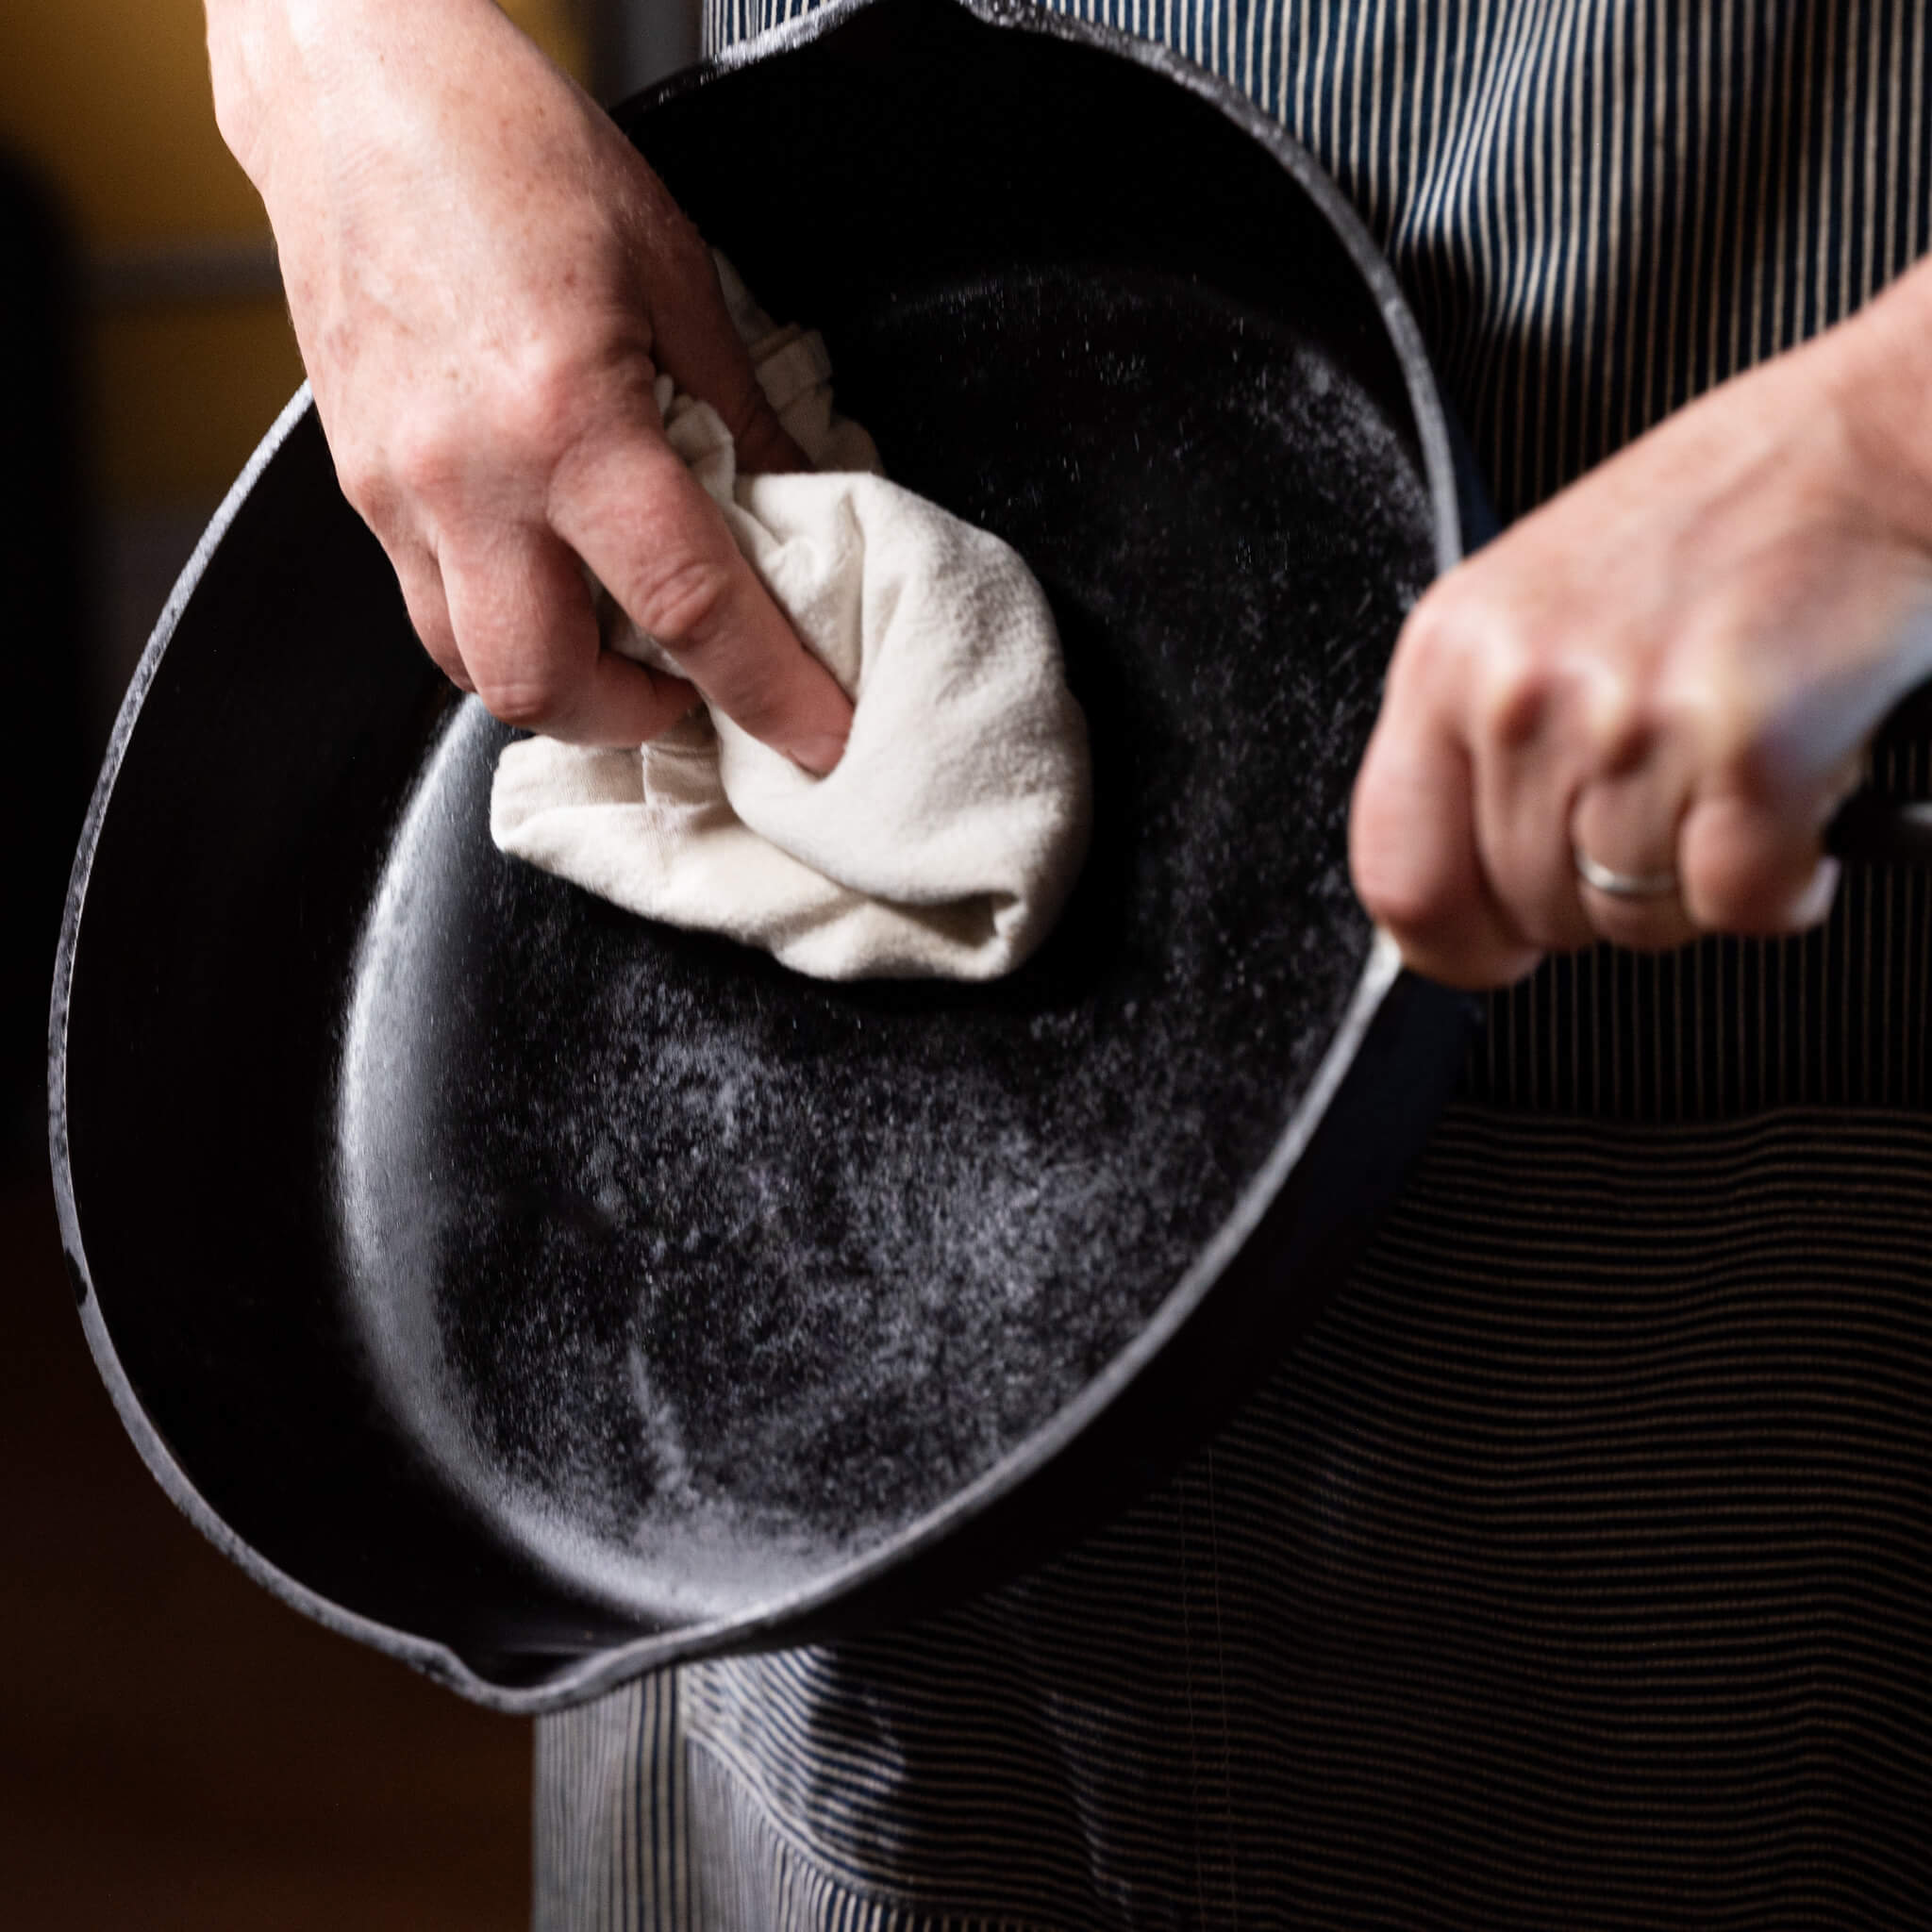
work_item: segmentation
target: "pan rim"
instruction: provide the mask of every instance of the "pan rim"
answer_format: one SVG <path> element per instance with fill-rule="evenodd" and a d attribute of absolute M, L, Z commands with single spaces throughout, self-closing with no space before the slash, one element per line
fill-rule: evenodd
<path fill-rule="evenodd" d="M 122 1423 L 149 1471 L 193 1526 L 256 1582 L 325 1627 L 385 1652 L 484 1707 L 526 1716 L 575 1706 L 647 1672 L 725 1648 L 751 1649 L 779 1627 L 799 1624 L 959 1531 L 1064 1451 L 1113 1405 L 1194 1313 L 1279 1197 L 1324 1120 L 1367 1033 L 1406 975 L 1393 941 L 1375 929 L 1345 1010 L 1299 1104 L 1235 1204 L 1139 1333 L 1062 1407 L 953 1495 L 864 1554 L 752 1607 L 585 1654 L 532 1687 L 506 1684 L 480 1674 L 451 1645 L 349 1609 L 271 1561 L 231 1527 L 196 1487 L 142 1406 L 110 1339 L 85 1254 L 69 1148 L 66 1049 L 74 969 L 90 878 L 117 778 L 160 661 L 213 556 L 269 465 L 314 409 L 312 391 L 305 381 L 249 458 L 178 576 L 140 660 L 116 718 L 72 870 L 55 970 L 48 1041 L 50 1157 L 59 1230 L 88 1344 Z M 1009 0 L 829 0 L 827 5 L 732 47 L 617 108 L 617 116 L 693 92 L 741 69 L 814 42 L 873 8 L 954 5 L 987 27 L 1051 37 L 1120 57 L 1185 88 L 1265 147 L 1327 224 L 1369 292 L 1402 374 L 1430 510 L 1437 571 L 1460 561 L 1467 534 L 1452 430 L 1413 312 L 1361 219 L 1306 148 L 1239 90 L 1160 43 Z M 582 1575 L 570 1574 L 571 1588 L 594 1602 Z M 531 1551 L 517 1552 L 541 1573 L 551 1568 Z"/>

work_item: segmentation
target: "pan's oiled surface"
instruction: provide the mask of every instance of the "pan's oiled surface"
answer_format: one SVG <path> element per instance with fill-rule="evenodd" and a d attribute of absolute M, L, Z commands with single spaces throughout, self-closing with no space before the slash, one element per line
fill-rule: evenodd
<path fill-rule="evenodd" d="M 648 926 L 493 852 L 485 809 L 499 728 L 452 697 L 416 642 L 383 552 L 342 498 L 312 409 L 291 406 L 219 516 L 141 667 L 77 858 L 57 986 L 52 1085 L 55 1168 L 82 1321 L 123 1418 L 157 1476 L 201 1527 L 286 1600 L 506 1709 L 549 1708 L 668 1661 L 918 1615 L 1065 1544 L 1210 1433 L 1321 1305 L 1422 1141 L 1462 1053 L 1462 1005 L 1388 966 L 1346 883 L 1345 805 L 1404 609 L 1461 542 L 1447 437 L 1413 325 L 1365 235 L 1280 129 L 1179 61 L 997 0 L 845 0 L 783 30 L 755 58 L 675 83 L 623 118 L 675 192 L 776 313 L 825 328 L 844 406 L 876 433 L 893 475 L 1013 541 L 1044 581 L 1092 732 L 1098 823 L 1093 854 L 1059 928 L 1022 974 L 992 987 L 814 984 L 723 942 Z M 774 189 L 808 173 L 813 219 Z"/>
<path fill-rule="evenodd" d="M 891 475 L 1014 542 L 1047 588 L 1094 740 L 1097 835 L 1088 868 L 1056 935 L 1021 974 L 993 987 L 810 983 L 733 945 L 646 924 L 494 853 L 486 837 L 490 768 L 507 734 L 470 705 L 437 742 L 391 850 L 356 962 L 336 1117 L 341 1236 L 348 1295 L 393 1414 L 501 1536 L 592 1597 L 657 1621 L 729 1613 L 884 1540 L 985 1472 L 1099 1373 L 1175 1286 L 1277 1141 L 1354 991 L 1371 937 L 1345 877 L 1345 808 L 1391 637 L 1433 568 L 1430 509 L 1409 449 L 1369 392 L 1312 339 L 1194 280 L 1073 264 L 926 284 L 844 317 L 832 343 L 845 404 L 878 435 Z"/>

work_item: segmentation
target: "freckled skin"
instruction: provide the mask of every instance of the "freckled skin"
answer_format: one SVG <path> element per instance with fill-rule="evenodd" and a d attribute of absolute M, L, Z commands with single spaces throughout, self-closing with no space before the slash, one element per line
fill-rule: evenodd
<path fill-rule="evenodd" d="M 772 417 L 732 328 L 704 244 L 660 184 L 604 114 L 484 0 L 208 0 L 211 64 L 222 131 L 264 198 L 275 233 L 292 317 L 343 489 L 390 554 L 422 641 L 450 676 L 508 721 L 581 741 L 627 744 L 657 735 L 703 695 L 810 770 L 828 771 L 841 751 L 851 708 L 832 678 L 801 646 L 735 547 L 720 515 L 664 441 L 651 389 L 660 368 L 724 415 L 748 470 L 802 467 L 801 456 Z M 691 681 L 653 673 L 601 649 L 583 564 L 672 652 Z"/>

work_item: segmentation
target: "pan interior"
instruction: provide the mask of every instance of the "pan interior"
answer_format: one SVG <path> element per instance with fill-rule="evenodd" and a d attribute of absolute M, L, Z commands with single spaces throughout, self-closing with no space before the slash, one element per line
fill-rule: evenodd
<path fill-rule="evenodd" d="M 508 734 L 470 704 L 433 744 L 387 857 L 355 959 L 335 1118 L 337 1214 L 347 1298 L 389 1411 L 492 1531 L 572 1590 L 656 1624 L 732 1613 L 879 1543 L 993 1467 L 1105 1368 L 1174 1290 L 1275 1144 L 1350 997 L 1371 938 L 1346 881 L 1348 789 L 1375 709 L 1387 641 L 1431 572 L 1430 511 L 1408 442 L 1380 399 L 1314 333 L 1194 278 L 1152 269 L 1025 263 L 902 285 L 839 316 L 832 345 L 845 404 L 875 432 L 891 475 L 1015 543 L 1050 595 L 1095 752 L 1093 854 L 1056 934 L 1024 970 L 993 987 L 811 983 L 732 944 L 645 924 L 494 853 L 486 833 L 490 770 Z"/>

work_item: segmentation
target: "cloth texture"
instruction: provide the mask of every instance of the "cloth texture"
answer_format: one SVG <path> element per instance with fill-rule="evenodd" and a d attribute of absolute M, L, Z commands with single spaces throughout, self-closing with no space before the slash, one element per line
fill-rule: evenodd
<path fill-rule="evenodd" d="M 822 339 L 764 316 L 727 265 L 720 265 L 732 311 L 774 412 L 818 468 L 815 474 L 743 475 L 724 420 L 659 376 L 658 399 L 670 442 L 723 511 L 736 541 L 803 640 L 856 702 L 847 750 L 833 773 L 816 778 L 718 713 L 703 709 L 641 750 L 598 750 L 534 737 L 505 748 L 492 789 L 491 828 L 497 846 L 643 916 L 727 935 L 814 977 L 997 977 L 1022 963 L 1048 931 L 1085 857 L 1091 791 L 1084 719 L 1065 682 L 1053 615 L 1040 588 L 1012 548 L 882 477 L 871 438 L 833 409 L 829 361 Z M 675 660 L 603 598 L 612 648 L 673 672 Z"/>
<path fill-rule="evenodd" d="M 1707 943 L 1657 960 L 1599 953 L 1553 963 L 1491 1004 L 1464 1087 L 1402 1203 L 1306 1342 L 1202 1456 L 1124 1520 L 1022 1582 L 912 1630 L 688 1669 L 539 1724 L 539 1926 L 747 1928 L 1437 1928 L 1721 1926 L 1731 1932 L 1932 1924 L 1932 1326 L 1924 1217 L 1932 1193 L 1932 891 L 1908 868 L 1853 870 L 1825 929 L 1800 941 Z M 1281 118 L 1342 186 L 1395 265 L 1505 515 L 1525 510 L 1693 394 L 1845 315 L 1932 245 L 1932 19 L 1911 0 L 1081 0 L 1067 10 L 1166 39 Z M 714 42 L 797 10 L 772 0 L 710 0 Z M 1911 742 L 1880 754 L 1881 783 L 1923 795 L 1932 754 Z M 1128 193 L 1132 183 L 1095 180 L 1047 191 Z"/>

